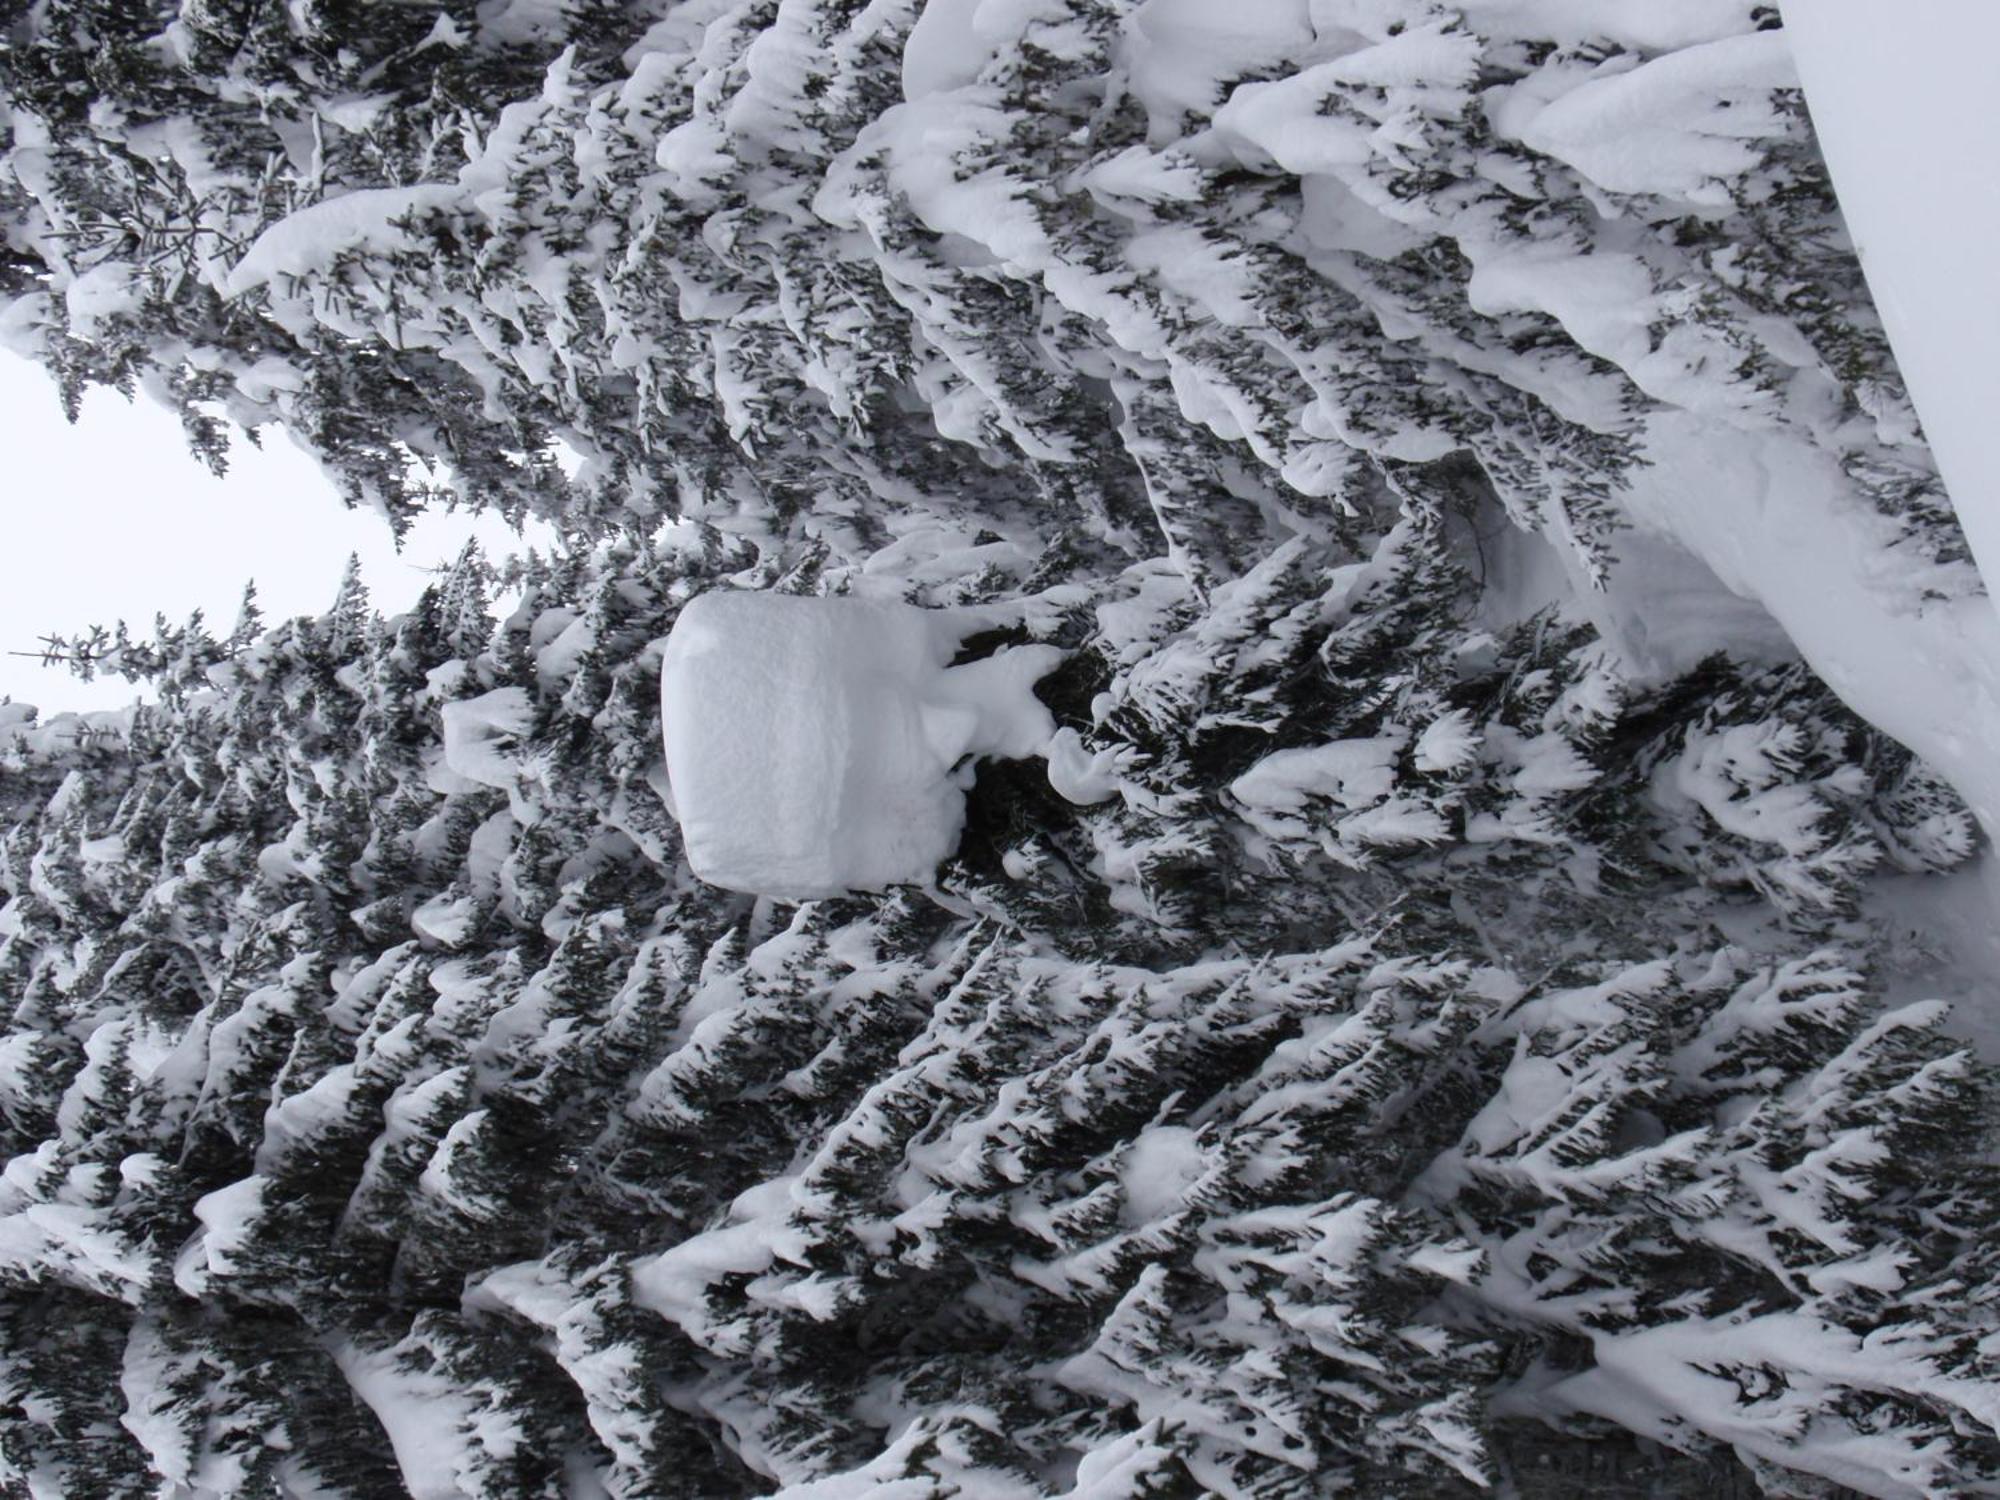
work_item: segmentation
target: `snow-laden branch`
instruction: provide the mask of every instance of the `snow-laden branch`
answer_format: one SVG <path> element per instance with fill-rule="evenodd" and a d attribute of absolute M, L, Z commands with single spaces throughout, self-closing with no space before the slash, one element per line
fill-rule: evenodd
<path fill-rule="evenodd" d="M 2000 390 L 1991 373 L 1992 352 L 2000 342 L 2000 276 L 1992 250 L 2000 232 L 2000 194 L 1993 189 L 1993 162 L 2000 153 L 2000 125 L 1991 108 L 1993 48 L 2000 43 L 2000 18 L 1984 6 L 1885 6 L 1866 0 L 1795 0 L 1784 6 L 1785 26 L 1817 135 L 1877 305 L 1971 549 L 1989 585 L 2000 578 L 2000 450 L 1992 443 L 1992 415 Z"/>

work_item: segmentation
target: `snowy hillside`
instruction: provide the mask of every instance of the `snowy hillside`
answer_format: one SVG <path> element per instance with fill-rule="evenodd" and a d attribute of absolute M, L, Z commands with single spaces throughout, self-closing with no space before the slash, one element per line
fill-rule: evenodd
<path fill-rule="evenodd" d="M 0 58 L 0 332 L 61 385 L 135 384 L 176 409 L 198 453 L 276 424 L 393 524 L 441 502 L 549 518 L 563 545 L 496 570 L 471 549 L 408 612 L 381 616 L 353 578 L 323 617 L 93 642 L 94 669 L 150 679 L 159 702 L 114 719 L 0 714 L 0 1487 L 27 1495 L 858 1498 L 2000 1494 L 2000 1188 L 1993 1148 L 1990 832 L 2000 824 L 2000 623 L 1918 423 L 1804 108 L 1792 36 L 1752 0 L 685 0 L 672 4 L 117 7 L 52 0 L 13 19 Z"/>

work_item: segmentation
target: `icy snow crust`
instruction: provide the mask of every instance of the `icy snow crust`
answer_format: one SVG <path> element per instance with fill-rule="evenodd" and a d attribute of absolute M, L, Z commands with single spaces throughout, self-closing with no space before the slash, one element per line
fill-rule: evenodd
<path fill-rule="evenodd" d="M 968 756 L 1045 754 L 1056 729 L 1030 689 L 1061 657 L 1052 646 L 1019 647 L 957 668 L 949 665 L 962 637 L 977 626 L 965 614 L 883 602 L 718 591 L 701 595 L 683 609 L 668 639 L 662 666 L 662 708 L 669 783 L 691 866 L 704 881 L 736 890 L 797 900 L 926 880 L 955 847 L 963 825 Z"/>

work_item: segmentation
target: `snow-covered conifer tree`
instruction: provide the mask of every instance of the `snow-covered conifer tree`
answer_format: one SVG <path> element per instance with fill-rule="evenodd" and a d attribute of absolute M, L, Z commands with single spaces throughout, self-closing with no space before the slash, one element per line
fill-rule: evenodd
<path fill-rule="evenodd" d="M 1997 1483 L 1988 1080 L 1941 1006 L 1913 995 L 1874 899 L 1886 870 L 1927 879 L 1975 852 L 1972 760 L 1886 714 L 1735 534 L 1795 524 L 1801 566 L 1864 621 L 1940 643 L 1977 587 L 1859 279 L 1768 9 L 1335 0 L 1312 7 L 695 0 L 676 6 L 154 7 L 54 1 L 12 19 L 0 60 L 0 332 L 51 368 L 70 407 L 93 380 L 166 399 L 213 463 L 228 425 L 284 427 L 394 524 L 434 497 L 558 519 L 561 548 L 492 566 L 470 549 L 392 619 L 351 572 L 320 617 L 56 639 L 75 667 L 154 683 L 156 705 L 90 720 L 0 704 L 0 1474 L 23 1493 L 457 1495 L 1464 1495 L 1608 1471 L 1683 1494 L 1734 1468 L 1771 1493 L 1971 1494 Z M 716 589 L 960 611 L 959 665 L 1034 646 L 1046 755 L 972 766 L 962 831 L 930 881 L 797 903 L 702 884 L 668 805 L 658 723 L 664 645 L 689 601 Z"/>

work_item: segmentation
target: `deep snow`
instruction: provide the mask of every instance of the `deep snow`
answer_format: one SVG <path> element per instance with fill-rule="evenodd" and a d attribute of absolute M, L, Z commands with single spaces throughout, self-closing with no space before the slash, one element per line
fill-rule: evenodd
<path fill-rule="evenodd" d="M 1654 419 L 1644 452 L 1648 462 L 1619 499 L 1637 525 L 1675 540 L 1707 565 L 1730 590 L 1766 608 L 1818 674 L 1850 707 L 1915 751 L 1956 787 L 1991 835 L 2000 825 L 2000 636 L 2000 617 L 1986 596 L 1919 602 L 1883 580 L 1885 521 L 1855 496 L 1834 462 L 1811 445 L 1780 433 L 1744 433 L 1682 413 Z"/>

